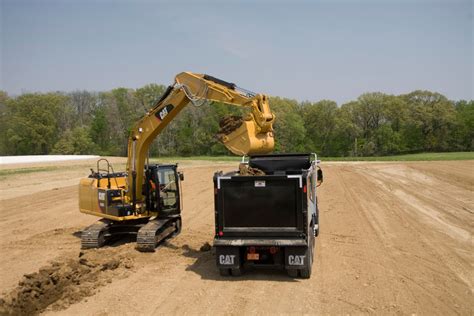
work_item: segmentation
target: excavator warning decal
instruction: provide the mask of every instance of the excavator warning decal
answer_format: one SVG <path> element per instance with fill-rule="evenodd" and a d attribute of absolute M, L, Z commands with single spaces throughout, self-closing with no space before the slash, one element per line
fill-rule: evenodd
<path fill-rule="evenodd" d="M 175 107 L 171 104 L 168 104 L 158 111 L 155 115 L 158 119 L 160 121 L 162 121 L 174 108 Z"/>

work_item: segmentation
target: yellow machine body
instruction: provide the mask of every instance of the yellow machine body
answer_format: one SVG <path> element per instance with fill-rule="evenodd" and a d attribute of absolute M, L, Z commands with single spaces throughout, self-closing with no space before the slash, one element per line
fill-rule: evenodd
<path fill-rule="evenodd" d="M 145 214 L 135 214 L 132 212 L 125 216 L 119 216 L 116 208 L 122 204 L 122 200 L 127 204 L 127 199 L 124 189 L 126 186 L 126 179 L 125 175 L 120 177 L 114 177 L 110 178 L 111 185 L 109 189 L 108 184 L 108 179 L 106 178 L 101 179 L 89 178 L 84 178 L 80 180 L 79 189 L 79 206 L 80 212 L 92 215 L 117 221 L 129 220 L 158 215 L 149 213 Z M 120 196 L 117 192 L 120 192 Z"/>

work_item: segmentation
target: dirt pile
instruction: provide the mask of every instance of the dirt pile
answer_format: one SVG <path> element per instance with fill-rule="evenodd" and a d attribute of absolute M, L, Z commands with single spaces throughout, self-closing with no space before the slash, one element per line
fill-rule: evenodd
<path fill-rule="evenodd" d="M 97 288 L 111 282 L 114 279 L 121 276 L 120 270 L 133 268 L 133 262 L 130 258 L 126 258 L 122 256 L 116 257 L 108 256 L 97 250 L 88 250 L 90 251 L 80 253 L 78 258 L 72 259 L 68 259 L 62 262 L 56 261 L 34 273 L 26 274 L 15 289 L 7 295 L 6 299 L 0 299 L 0 315 L 26 315 L 39 314 L 47 308 L 54 310 L 60 310 L 68 307 L 68 306 L 94 294 Z"/>
<path fill-rule="evenodd" d="M 206 242 L 200 247 L 200 251 L 202 252 L 206 252 L 211 250 L 212 249 L 212 245 L 211 247 L 210 243 Z"/>
<path fill-rule="evenodd" d="M 239 163 L 239 175 L 244 176 L 264 176 L 265 174 L 265 172 L 257 168 L 250 167 L 248 164 L 241 163 L 240 165 Z"/>
<path fill-rule="evenodd" d="M 243 123 L 243 118 L 239 116 L 226 116 L 220 120 L 219 125 L 220 129 L 216 136 L 218 140 L 222 141 L 223 137 L 230 134 L 231 133 L 240 127 Z"/>

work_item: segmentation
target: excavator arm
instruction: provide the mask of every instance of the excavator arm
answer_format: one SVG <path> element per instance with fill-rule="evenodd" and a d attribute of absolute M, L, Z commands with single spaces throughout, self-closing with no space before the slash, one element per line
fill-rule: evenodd
<path fill-rule="evenodd" d="M 141 187 L 143 182 L 143 172 L 149 148 L 152 142 L 163 129 L 190 103 L 197 105 L 206 101 L 214 101 L 233 105 L 246 107 L 250 109 L 249 113 L 242 119 L 237 121 L 225 121 L 218 138 L 233 154 L 240 155 L 263 154 L 273 151 L 274 146 L 273 129 L 272 127 L 275 117 L 270 110 L 267 96 L 260 94 L 255 94 L 239 88 L 234 84 L 207 75 L 184 72 L 176 75 L 174 84 L 168 87 L 165 93 L 156 104 L 136 125 L 131 132 L 128 142 L 128 153 L 127 170 L 129 187 L 127 191 L 128 196 L 135 206 L 136 201 L 142 201 Z"/>

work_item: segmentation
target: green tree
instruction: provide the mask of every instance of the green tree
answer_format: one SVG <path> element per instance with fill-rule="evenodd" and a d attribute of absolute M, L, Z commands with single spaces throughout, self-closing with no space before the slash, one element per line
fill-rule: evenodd
<path fill-rule="evenodd" d="M 0 155 L 5 155 L 7 154 L 6 145 L 7 147 L 6 141 L 7 121 L 8 123 L 7 112 L 7 108 L 6 103 L 9 98 L 8 99 L 8 94 L 4 91 L 0 90 Z"/>
<path fill-rule="evenodd" d="M 148 110 L 152 108 L 164 93 L 166 88 L 162 85 L 154 84 L 149 84 L 135 90 L 135 96 L 141 106 L 144 110 Z"/>
<path fill-rule="evenodd" d="M 68 101 L 67 97 L 57 94 L 52 93 L 42 94 L 33 94 L 29 93 L 6 101 L 6 116 L 7 118 L 5 126 L 5 149 L 8 154 L 16 155 L 25 154 L 49 154 L 53 146 L 56 142 L 61 132 L 60 126 L 61 122 L 61 115 L 57 115 L 67 111 Z"/>
<path fill-rule="evenodd" d="M 456 115 L 456 127 L 454 130 L 454 134 L 458 150 L 465 150 L 470 151 L 474 150 L 474 100 L 468 101 L 462 100 L 455 103 Z"/>
<path fill-rule="evenodd" d="M 338 107 L 335 102 L 328 100 L 311 103 L 276 97 L 270 97 L 271 110 L 277 115 L 274 127 L 276 151 L 283 152 L 313 151 L 323 156 L 372 155 L 384 155 L 418 151 L 474 150 L 474 101 L 450 101 L 439 93 L 427 91 L 415 91 L 408 94 L 397 96 L 376 92 L 363 94 L 355 100 Z M 122 156 L 127 154 L 127 141 L 131 129 L 144 114 L 155 105 L 166 87 L 159 85 L 151 84 L 137 89 L 118 88 L 110 91 L 95 93 L 80 91 L 68 93 L 25 94 L 11 98 L 4 92 L 0 91 L 0 153 L 7 155 L 17 154 L 80 153 L 96 153 Z M 228 150 L 214 138 L 219 129 L 219 120 L 228 115 L 245 115 L 250 109 L 218 103 L 212 103 L 197 107 L 189 105 L 165 128 L 152 145 L 150 151 L 152 156 L 229 154 Z"/>
<path fill-rule="evenodd" d="M 74 114 L 75 119 L 78 126 L 90 125 L 91 115 L 94 111 L 97 105 L 97 94 L 83 90 L 81 91 L 74 91 L 67 94 L 70 100 L 72 110 Z"/>
<path fill-rule="evenodd" d="M 332 155 L 335 153 L 334 140 L 336 129 L 338 108 L 336 102 L 328 100 L 323 100 L 315 103 L 303 103 L 302 106 L 301 113 L 306 131 L 305 148 L 310 151 L 314 151 L 321 155 L 326 156 Z"/>
<path fill-rule="evenodd" d="M 456 124 L 456 114 L 454 106 L 446 97 L 438 93 L 434 92 L 418 90 L 403 96 L 409 106 L 409 116 L 407 129 L 405 132 L 405 136 L 411 139 L 411 147 L 416 150 L 433 151 L 444 151 L 450 149 L 450 144 L 453 139 L 452 131 Z"/>
<path fill-rule="evenodd" d="M 276 117 L 274 125 L 275 143 L 275 152 L 298 152 L 306 150 L 306 132 L 305 125 L 300 113 L 300 106 L 296 100 L 287 99 L 276 97 L 271 97 L 269 101 L 272 110 Z"/>
<path fill-rule="evenodd" d="M 89 132 L 90 138 L 98 147 L 99 153 L 102 155 L 108 155 L 114 151 L 110 151 L 110 145 L 111 131 L 109 130 L 109 126 L 106 115 L 106 107 L 99 107 L 93 112 Z"/>
<path fill-rule="evenodd" d="M 73 155 L 82 154 L 92 154 L 96 152 L 96 146 L 90 137 L 88 129 L 85 127 L 75 127 L 72 131 L 68 130 L 64 132 L 61 138 L 54 146 L 52 153 L 59 154 L 75 154 Z"/>
<path fill-rule="evenodd" d="M 99 99 L 99 105 L 104 108 L 108 124 L 108 128 L 110 132 L 108 140 L 108 147 L 111 155 L 123 156 L 127 155 L 127 142 L 130 131 L 133 126 L 144 113 L 144 110 L 135 99 L 133 90 L 131 90 L 124 88 L 117 88 L 108 92 L 100 93 L 98 97 Z"/>

